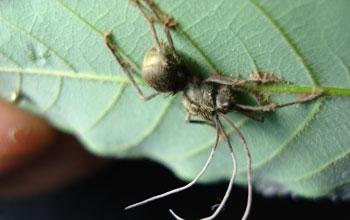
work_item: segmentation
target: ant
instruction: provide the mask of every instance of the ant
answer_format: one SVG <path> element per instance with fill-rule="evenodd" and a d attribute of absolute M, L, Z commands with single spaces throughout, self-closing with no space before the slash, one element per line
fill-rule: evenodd
<path fill-rule="evenodd" d="M 132 0 L 128 0 L 138 8 L 150 27 L 155 44 L 145 55 L 142 67 L 142 74 L 146 84 L 154 89 L 155 93 L 145 96 L 135 81 L 129 70 L 128 65 L 117 52 L 110 40 L 111 33 L 109 32 L 103 35 L 106 46 L 110 49 L 118 64 L 128 78 L 138 94 L 143 100 L 147 101 L 162 93 L 167 93 L 173 95 L 181 91 L 183 92 L 183 106 L 187 112 L 185 122 L 190 123 L 207 124 L 215 127 L 216 131 L 216 141 L 204 166 L 197 176 L 189 183 L 184 186 L 150 198 L 124 208 L 129 209 L 162 198 L 189 188 L 198 181 L 201 176 L 206 170 L 212 159 L 216 150 L 220 136 L 224 138 L 228 145 L 232 159 L 233 165 L 233 172 L 226 192 L 221 202 L 216 208 L 213 214 L 203 219 L 214 219 L 224 207 L 225 203 L 229 197 L 237 171 L 237 164 L 235 155 L 229 139 L 220 119 L 221 118 L 227 122 L 234 130 L 241 140 L 247 155 L 247 167 L 248 195 L 246 208 L 242 219 L 247 219 L 251 207 L 252 199 L 251 158 L 247 143 L 243 135 L 225 114 L 232 112 L 237 112 L 242 114 L 253 120 L 260 122 L 264 122 L 264 113 L 274 111 L 278 108 L 310 101 L 322 95 L 323 89 L 317 89 L 314 93 L 300 96 L 292 102 L 281 104 L 277 104 L 262 98 L 262 95 L 245 86 L 251 84 L 256 85 L 272 83 L 287 83 L 272 74 L 258 71 L 252 73 L 248 79 L 242 80 L 227 78 L 216 72 L 209 77 L 203 80 L 199 79 L 191 72 L 186 64 L 176 50 L 170 33 L 170 29 L 176 27 L 177 23 L 174 19 L 162 11 L 150 0 Z M 246 105 L 238 103 L 235 98 L 237 92 L 242 92 L 247 93 L 253 97 L 258 105 Z M 168 44 L 158 38 L 154 23 L 159 23 L 162 27 L 167 39 Z M 170 213 L 177 219 L 184 219 L 177 215 L 170 209 Z M 191 115 L 200 119 L 201 120 L 192 120 Z M 260 118 L 256 117 L 257 113 L 262 116 Z"/>

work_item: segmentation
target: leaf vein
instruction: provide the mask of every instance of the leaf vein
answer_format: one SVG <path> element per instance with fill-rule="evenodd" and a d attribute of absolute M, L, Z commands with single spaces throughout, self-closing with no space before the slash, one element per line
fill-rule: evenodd
<path fill-rule="evenodd" d="M 53 54 L 66 66 L 75 73 L 77 72 L 75 68 L 70 64 L 64 60 L 61 56 L 57 55 L 59 54 L 39 39 L 35 37 L 35 36 L 28 32 L 24 29 L 15 24 L 8 20 L 4 17 L 0 15 L 0 18 L 10 25 L 11 26 L 15 28 L 27 36 L 31 39 L 33 40 L 45 48 Z"/>
<path fill-rule="evenodd" d="M 123 146 L 124 149 L 130 149 L 136 147 L 141 143 L 147 138 L 151 136 L 151 133 L 152 135 L 154 131 L 160 124 L 168 111 L 176 96 L 177 95 L 173 96 L 169 99 L 169 100 L 164 106 L 160 112 L 158 113 L 159 117 L 156 117 L 156 118 L 152 123 L 149 129 L 145 131 L 142 135 L 140 135 L 138 139 L 137 139 L 131 143 Z"/>
<path fill-rule="evenodd" d="M 350 150 L 348 150 L 341 154 L 337 157 L 327 163 L 326 163 L 318 169 L 303 176 L 298 178 L 288 179 L 284 179 L 280 181 L 283 182 L 294 182 L 305 181 L 308 179 L 310 179 L 318 175 L 321 175 L 322 171 L 326 170 L 326 169 L 331 167 L 331 166 L 336 164 L 337 162 L 342 160 L 350 155 Z"/>
<path fill-rule="evenodd" d="M 316 115 L 319 111 L 323 103 L 323 99 L 325 98 L 319 98 L 316 103 L 315 106 L 311 111 L 309 115 L 292 134 L 288 137 L 284 143 L 282 143 L 280 147 L 276 148 L 277 150 L 269 155 L 264 161 L 263 159 L 260 163 L 256 163 L 252 166 L 255 168 L 260 168 L 264 166 L 266 166 L 273 161 L 273 159 L 278 157 L 278 155 L 280 155 L 284 149 L 286 149 L 289 144 L 300 134 L 302 130 L 304 130 L 313 118 L 315 118 Z"/>
<path fill-rule="evenodd" d="M 62 93 L 62 83 L 63 85 L 62 77 L 57 77 L 58 81 L 57 84 L 56 91 L 55 95 L 53 99 L 47 106 L 47 107 L 44 108 L 43 113 L 45 113 L 49 111 L 57 102 L 59 98 L 61 93 Z"/>
<path fill-rule="evenodd" d="M 89 132 L 92 129 L 96 126 L 99 121 L 100 121 L 112 110 L 113 106 L 115 106 L 122 94 L 125 89 L 125 87 L 126 83 L 122 83 L 120 86 L 120 87 L 113 97 L 110 103 L 106 106 L 105 110 L 98 114 L 98 115 L 94 121 L 93 121 L 88 125 L 84 128 L 82 128 L 79 132 L 80 134 Z"/>
<path fill-rule="evenodd" d="M 317 86 L 318 84 L 316 77 L 310 66 L 306 61 L 306 60 L 301 52 L 293 42 L 292 40 L 285 31 L 283 27 L 270 15 L 266 9 L 255 0 L 250 0 L 250 1 L 256 8 L 260 10 L 265 17 L 273 24 L 280 33 L 281 35 L 291 47 L 297 56 L 301 58 L 301 61 L 308 73 L 314 85 Z"/>
<path fill-rule="evenodd" d="M 72 72 L 67 72 L 58 70 L 54 70 L 46 69 L 48 70 L 36 69 L 32 69 L 12 68 L 0 67 L 0 71 L 18 73 L 28 74 L 39 75 L 44 75 L 54 77 L 61 77 L 78 79 L 89 80 L 105 82 L 126 83 L 130 83 L 128 79 L 125 77 L 116 76 L 93 74 L 95 73 L 84 73 L 80 72 L 79 74 L 72 74 Z M 139 84 L 144 84 L 144 82 L 141 78 L 137 77 L 135 77 L 135 81 Z"/>

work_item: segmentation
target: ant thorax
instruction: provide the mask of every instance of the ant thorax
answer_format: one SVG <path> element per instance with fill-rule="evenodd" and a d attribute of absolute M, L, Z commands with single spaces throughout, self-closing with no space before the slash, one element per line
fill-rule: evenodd
<path fill-rule="evenodd" d="M 232 88 L 229 86 L 224 85 L 224 86 L 212 83 L 202 81 L 200 82 L 188 83 L 184 91 L 182 102 L 184 107 L 189 114 L 200 118 L 206 121 L 213 121 L 213 117 L 216 112 L 221 112 L 225 114 L 234 110 L 235 106 L 234 92 Z"/>
<path fill-rule="evenodd" d="M 174 94 L 178 92 L 183 90 L 187 83 L 189 79 L 189 75 L 187 72 L 182 59 L 179 57 L 175 57 L 171 49 L 164 41 L 160 41 L 161 45 L 160 50 L 158 47 L 154 46 L 147 52 L 144 58 L 142 68 L 142 74 L 145 81 L 148 85 L 157 91 L 163 93 L 170 93 Z"/>

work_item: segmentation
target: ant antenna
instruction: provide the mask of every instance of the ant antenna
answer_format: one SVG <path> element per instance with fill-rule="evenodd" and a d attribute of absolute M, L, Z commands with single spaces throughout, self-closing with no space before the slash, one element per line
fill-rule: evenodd
<path fill-rule="evenodd" d="M 167 192 L 150 198 L 134 204 L 128 206 L 124 209 L 126 210 L 145 204 L 152 201 L 166 197 L 172 194 L 174 194 L 180 192 L 189 188 L 196 183 L 206 170 L 211 162 L 216 150 L 218 144 L 220 131 L 220 126 L 217 122 L 216 125 L 216 140 L 214 145 L 212 149 L 208 159 L 204 166 L 197 176 L 189 183 L 186 185 L 172 190 Z"/>
<path fill-rule="evenodd" d="M 231 143 L 228 138 L 227 135 L 226 131 L 225 131 L 221 122 L 218 117 L 219 115 L 223 115 L 222 113 L 218 112 L 214 114 L 214 117 L 216 125 L 217 137 L 221 130 L 225 140 L 228 144 L 228 146 L 231 152 L 231 155 L 233 163 L 233 171 L 228 187 L 224 196 L 221 202 L 215 211 L 212 215 L 201 219 L 202 220 L 211 220 L 217 217 L 218 215 L 222 210 L 225 206 L 225 204 L 228 199 L 232 189 L 234 181 L 237 171 L 237 163 Z M 170 213 L 178 220 L 184 220 L 184 219 L 175 214 L 170 208 Z"/>
<path fill-rule="evenodd" d="M 223 118 L 235 131 L 238 135 L 243 143 L 247 156 L 247 169 L 248 167 L 247 173 L 248 195 L 246 208 L 243 216 L 242 219 L 243 220 L 247 219 L 248 216 L 250 212 L 252 201 L 252 187 L 251 168 L 251 157 L 249 149 L 246 141 L 244 137 L 237 127 L 231 122 L 229 118 L 222 113 L 220 112 L 216 113 Z"/>

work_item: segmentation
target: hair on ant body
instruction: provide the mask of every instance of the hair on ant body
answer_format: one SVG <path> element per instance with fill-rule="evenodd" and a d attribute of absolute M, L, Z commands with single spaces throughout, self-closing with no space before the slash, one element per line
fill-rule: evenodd
<path fill-rule="evenodd" d="M 156 92 L 148 96 L 144 95 L 129 71 L 125 66 L 125 62 L 117 52 L 114 46 L 109 39 L 111 34 L 109 32 L 104 35 L 104 39 L 107 46 L 111 51 L 116 59 L 118 64 L 130 81 L 132 85 L 143 100 L 147 101 L 154 97 L 160 93 L 168 93 L 173 95 L 181 91 L 183 92 L 182 102 L 187 114 L 184 122 L 215 125 L 216 131 L 216 140 L 208 159 L 200 172 L 191 182 L 184 186 L 150 198 L 124 208 L 129 209 L 162 198 L 189 188 L 198 181 L 209 165 L 215 153 L 221 133 L 230 150 L 233 164 L 233 169 L 231 178 L 225 194 L 221 202 L 216 208 L 213 214 L 203 219 L 213 219 L 219 214 L 228 198 L 236 175 L 237 167 L 236 159 L 229 139 L 220 119 L 221 118 L 227 122 L 234 130 L 241 140 L 247 155 L 247 169 L 248 195 L 246 208 L 242 219 L 246 219 L 249 213 L 252 201 L 251 157 L 247 143 L 243 135 L 225 114 L 232 112 L 237 112 L 259 122 L 264 122 L 264 113 L 274 111 L 278 108 L 305 102 L 310 101 L 322 95 L 324 90 L 320 89 L 311 94 L 302 96 L 291 102 L 280 104 L 275 104 L 271 101 L 267 102 L 261 98 L 261 94 L 252 91 L 243 85 L 251 84 L 286 83 L 272 74 L 261 72 L 254 72 L 248 79 L 244 80 L 233 79 L 222 76 L 217 72 L 208 78 L 201 80 L 191 73 L 183 60 L 179 55 L 176 50 L 170 33 L 170 29 L 176 26 L 176 22 L 168 15 L 163 12 L 150 0 L 128 0 L 138 8 L 146 20 L 150 27 L 155 44 L 146 54 L 143 61 L 142 70 L 142 74 L 146 84 L 153 88 Z M 244 105 L 236 101 L 235 96 L 235 92 L 244 92 L 250 94 L 256 101 L 258 105 Z M 158 23 L 162 26 L 167 38 L 168 44 L 158 38 L 154 25 L 154 23 Z M 171 214 L 177 219 L 182 219 L 170 209 Z M 199 118 L 201 120 L 191 120 L 192 116 Z M 262 116 L 260 118 L 256 117 L 257 114 Z M 145 7 L 150 13 L 146 12 Z"/>

